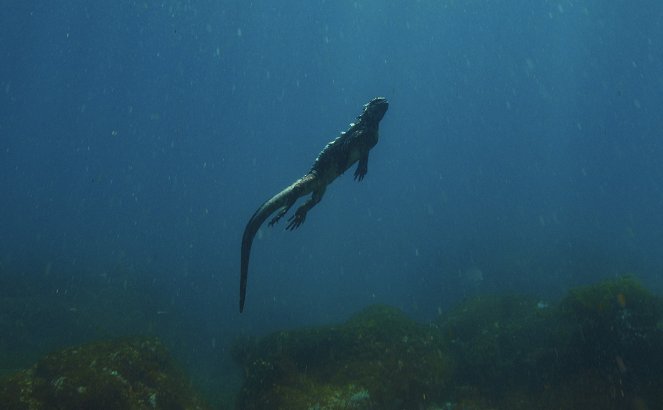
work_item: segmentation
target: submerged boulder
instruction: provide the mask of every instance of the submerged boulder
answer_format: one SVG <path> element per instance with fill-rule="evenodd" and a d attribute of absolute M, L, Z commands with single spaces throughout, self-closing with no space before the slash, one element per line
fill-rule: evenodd
<path fill-rule="evenodd" d="M 663 363 L 663 326 L 663 306 L 660 300 L 631 277 L 622 277 L 597 284 L 573 289 L 559 304 L 559 314 L 564 324 L 563 331 L 566 346 L 565 357 L 567 367 L 577 368 L 582 367 L 592 368 L 606 366 L 603 370 L 625 368 L 629 363 L 643 371 L 653 366 L 657 375 Z"/>
<path fill-rule="evenodd" d="M 443 315 L 431 326 L 412 321 L 397 309 L 385 306 L 371 306 L 340 325 L 277 332 L 260 339 L 242 339 L 233 348 L 234 359 L 244 367 L 246 377 L 238 401 L 240 409 L 471 409 L 476 410 L 499 409 L 635 409 L 658 408 L 663 401 L 663 314 L 661 300 L 633 279 L 619 278 L 572 290 L 557 304 L 519 296 L 482 296 L 467 301 Z"/>
<path fill-rule="evenodd" d="M 3 409 L 28 409 L 32 410 L 53 409 L 207 409 L 206 405 L 196 395 L 182 372 L 178 368 L 162 343 L 155 339 L 126 339 L 117 341 L 103 341 L 65 349 L 46 355 L 31 368 L 20 372 L 0 382 L 0 401 Z"/>
<path fill-rule="evenodd" d="M 466 301 L 440 318 L 439 324 L 456 365 L 454 374 L 455 390 L 462 398 L 462 384 L 476 397 L 476 393 L 499 409 L 575 409 L 598 408 L 608 409 L 657 408 L 663 400 L 663 320 L 661 299 L 652 294 L 632 277 L 622 277 L 571 290 L 558 304 L 551 305 L 524 297 L 514 296 L 483 296 Z"/>
<path fill-rule="evenodd" d="M 457 364 L 454 380 L 457 386 L 473 386 L 477 390 L 491 397 L 499 397 L 504 392 L 514 387 L 537 386 L 549 382 L 550 370 L 554 369 L 556 357 L 554 334 L 556 328 L 555 324 L 554 310 L 547 304 L 532 298 L 510 295 L 486 295 L 467 300 L 439 318 L 438 324 L 450 347 L 450 352 Z"/>
<path fill-rule="evenodd" d="M 560 302 L 557 312 L 560 324 L 557 334 L 561 367 L 558 374 L 558 397 L 566 397 L 567 404 L 574 400 L 588 405 L 584 408 L 659 408 L 663 401 L 663 304 L 660 298 L 651 293 L 632 277 L 622 277 L 574 289 Z"/>
<path fill-rule="evenodd" d="M 239 398 L 239 407 L 243 409 L 380 409 L 425 408 L 427 404 L 441 396 L 452 372 L 452 365 L 444 351 L 444 346 L 437 330 L 414 322 L 397 309 L 380 305 L 369 307 L 340 326 L 328 326 L 274 333 L 258 341 L 243 340 L 234 347 L 235 358 L 245 369 L 247 377 Z"/>

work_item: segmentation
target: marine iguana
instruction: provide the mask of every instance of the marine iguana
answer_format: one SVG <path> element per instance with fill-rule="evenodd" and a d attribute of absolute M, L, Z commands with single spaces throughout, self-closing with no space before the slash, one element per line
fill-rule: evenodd
<path fill-rule="evenodd" d="M 382 97 L 378 97 L 365 104 L 362 113 L 357 118 L 357 122 L 350 124 L 350 128 L 335 139 L 327 144 L 317 157 L 308 173 L 261 205 L 252 216 L 245 228 L 242 240 L 241 251 L 241 266 L 239 311 L 243 311 L 245 300 L 250 252 L 253 240 L 259 228 L 269 216 L 278 211 L 275 217 L 269 223 L 270 227 L 281 219 L 299 198 L 311 193 L 311 197 L 297 209 L 294 215 L 289 218 L 286 230 L 293 230 L 297 228 L 304 222 L 307 212 L 317 204 L 322 198 L 328 185 L 347 170 L 356 162 L 359 162 L 354 174 L 354 180 L 362 181 L 367 172 L 369 152 L 378 142 L 378 131 L 379 123 L 388 109 L 388 101 Z"/>

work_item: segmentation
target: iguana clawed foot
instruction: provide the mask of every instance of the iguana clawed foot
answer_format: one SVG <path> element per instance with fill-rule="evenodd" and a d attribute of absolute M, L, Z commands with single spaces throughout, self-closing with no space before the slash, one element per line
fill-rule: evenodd
<path fill-rule="evenodd" d="M 292 205 L 292 203 L 288 205 L 281 208 L 277 213 L 275 217 L 271 219 L 268 225 L 271 227 L 275 224 L 288 212 Z"/>
<path fill-rule="evenodd" d="M 300 208 L 299 208 L 294 215 L 289 218 L 288 220 L 289 224 L 286 226 L 286 230 L 292 230 L 296 229 L 305 221 L 306 215 L 306 211 Z"/>
<path fill-rule="evenodd" d="M 367 173 L 367 168 L 360 167 L 358 166 L 354 174 L 354 179 L 357 181 L 362 181 L 364 177 Z"/>

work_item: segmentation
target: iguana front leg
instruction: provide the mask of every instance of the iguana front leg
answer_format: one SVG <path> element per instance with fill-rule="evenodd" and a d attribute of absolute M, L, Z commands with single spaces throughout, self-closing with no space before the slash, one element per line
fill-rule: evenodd
<path fill-rule="evenodd" d="M 354 175 L 354 179 L 358 181 L 362 181 L 368 170 L 367 168 L 368 164 L 368 152 L 360 158 L 355 172 Z"/>
<path fill-rule="evenodd" d="M 323 186 L 313 192 L 312 196 L 303 204 L 298 208 L 293 216 L 288 219 L 289 224 L 286 226 L 286 230 L 293 230 L 298 228 L 305 220 L 307 212 L 312 208 L 318 203 L 320 202 L 326 190 L 326 186 Z"/>

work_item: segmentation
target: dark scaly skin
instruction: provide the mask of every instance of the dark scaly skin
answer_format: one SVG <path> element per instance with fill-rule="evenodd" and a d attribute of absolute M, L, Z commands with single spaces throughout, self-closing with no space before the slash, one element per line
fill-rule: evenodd
<path fill-rule="evenodd" d="M 308 211 L 314 207 L 322 198 L 328 185 L 357 162 L 358 164 L 354 174 L 355 180 L 361 181 L 367 173 L 369 152 L 378 142 L 378 125 L 389 107 L 386 98 L 378 97 L 366 104 L 362 113 L 357 119 L 356 123 L 350 125 L 349 129 L 334 140 L 327 144 L 317 157 L 310 171 L 305 175 L 261 205 L 253 215 L 247 224 L 242 238 L 241 257 L 240 298 L 240 313 L 244 309 L 250 252 L 253 240 L 259 228 L 270 215 L 277 212 L 269 223 L 270 227 L 283 217 L 298 199 L 310 193 L 311 197 L 295 211 L 294 215 L 288 219 L 287 230 L 297 229 L 305 220 Z"/>

